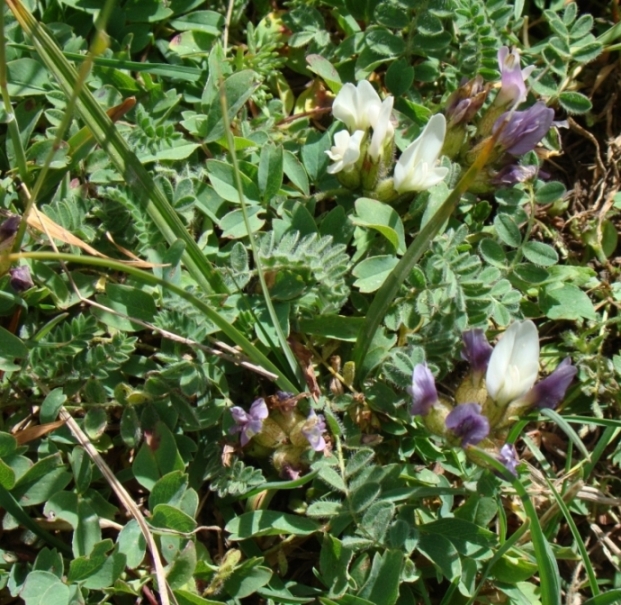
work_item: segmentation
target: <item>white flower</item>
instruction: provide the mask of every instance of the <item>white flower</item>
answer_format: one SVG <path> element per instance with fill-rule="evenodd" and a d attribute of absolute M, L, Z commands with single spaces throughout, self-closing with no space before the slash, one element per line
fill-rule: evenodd
<path fill-rule="evenodd" d="M 362 140 L 365 134 L 364 130 L 356 130 L 352 136 L 346 129 L 333 135 L 335 144 L 330 150 L 325 152 L 334 163 L 327 168 L 327 172 L 331 174 L 337 173 L 351 166 L 355 165 L 359 158 L 361 152 L 360 148 Z"/>
<path fill-rule="evenodd" d="M 373 128 L 373 133 L 368 153 L 375 163 L 377 162 L 383 150 L 386 140 L 390 141 L 394 135 L 394 127 L 391 121 L 392 111 L 394 100 L 394 96 L 388 96 L 382 103 L 377 116 L 371 116 L 371 124 Z"/>
<path fill-rule="evenodd" d="M 442 114 L 436 114 L 431 118 L 418 138 L 408 146 L 399 159 L 394 170 L 394 188 L 400 194 L 412 191 L 424 191 L 442 181 L 448 173 L 448 168 L 435 166 L 440 155 L 444 142 L 446 131 L 446 120 Z"/>
<path fill-rule="evenodd" d="M 355 86 L 350 83 L 345 84 L 334 99 L 332 110 L 334 117 L 346 124 L 349 131 L 352 132 L 359 130 L 366 132 L 376 121 L 381 111 L 382 103 L 378 94 L 370 83 L 366 80 L 362 80 Z"/>
<path fill-rule="evenodd" d="M 504 406 L 526 394 L 534 385 L 538 375 L 539 365 L 539 339 L 536 326 L 531 320 L 520 322 L 515 322 L 510 325 L 492 352 L 486 374 L 486 386 L 488 394 L 497 405 Z"/>

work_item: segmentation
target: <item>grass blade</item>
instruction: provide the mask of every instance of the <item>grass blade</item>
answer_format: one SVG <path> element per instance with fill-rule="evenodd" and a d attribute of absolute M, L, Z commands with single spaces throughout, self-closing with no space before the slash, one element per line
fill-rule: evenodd
<path fill-rule="evenodd" d="M 475 161 L 458 183 L 455 188 L 420 232 L 377 292 L 368 310 L 365 322 L 360 331 L 352 355 L 356 368 L 362 369 L 366 354 L 378 328 L 404 281 L 423 254 L 444 223 L 450 216 L 457 205 L 463 193 L 465 193 L 481 169 L 486 163 L 495 143 L 495 137 L 489 139 L 487 144 Z M 363 372 L 357 372 L 357 382 L 364 378 Z"/>
<path fill-rule="evenodd" d="M 282 371 L 273 364 L 262 352 L 239 331 L 216 312 L 212 307 L 195 297 L 189 292 L 167 281 L 161 279 L 152 274 L 132 266 L 121 263 L 108 258 L 104 259 L 70 254 L 49 252 L 30 252 L 32 253 L 11 254 L 7 256 L 7 260 L 14 262 L 22 258 L 28 258 L 36 260 L 61 261 L 68 263 L 77 263 L 100 267 L 126 273 L 146 283 L 163 287 L 189 302 L 199 310 L 211 321 L 247 355 L 256 364 L 279 376 L 275 383 L 284 391 L 295 391 L 296 387 L 283 375 Z"/>
<path fill-rule="evenodd" d="M 227 293 L 227 288 L 220 274 L 207 260 L 160 189 L 118 132 L 112 122 L 97 102 L 87 87 L 82 87 L 76 101 L 76 109 L 98 143 L 106 152 L 117 169 L 134 191 L 153 221 L 169 243 L 181 240 L 185 245 L 183 261 L 191 275 L 206 292 Z M 69 99 L 76 87 L 77 73 L 54 42 L 19 0 L 7 0 L 7 4 L 21 26 L 31 38 L 37 52 L 49 70 L 55 77 Z"/>
<path fill-rule="evenodd" d="M 543 532 L 536 509 L 525 487 L 518 477 L 514 477 L 505 467 L 502 463 L 479 448 L 475 448 L 478 456 L 482 457 L 491 468 L 512 484 L 517 494 L 521 498 L 525 513 L 529 521 L 531 538 L 539 571 L 542 605 L 561 605 L 561 598 L 560 575 L 557 563 L 551 548 Z"/>
<path fill-rule="evenodd" d="M 564 418 L 555 411 L 551 409 L 546 408 L 541 410 L 541 414 L 553 421 L 563 430 L 569 439 L 580 452 L 586 460 L 590 460 L 590 454 L 582 441 L 576 432 Z"/>

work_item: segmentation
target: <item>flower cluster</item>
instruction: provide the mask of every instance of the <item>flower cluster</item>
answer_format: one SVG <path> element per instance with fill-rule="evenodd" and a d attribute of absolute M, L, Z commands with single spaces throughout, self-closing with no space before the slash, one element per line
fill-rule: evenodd
<path fill-rule="evenodd" d="M 562 400 L 577 371 L 568 358 L 562 361 L 550 375 L 538 382 L 539 362 L 539 339 L 537 330 L 532 320 L 512 323 L 494 348 L 488 343 L 482 330 L 472 330 L 464 334 L 462 357 L 471 364 L 471 372 L 458 388 L 455 394 L 455 406 L 438 396 L 433 376 L 426 364 L 419 364 L 414 368 L 412 380 L 412 414 L 422 416 L 424 422 L 431 432 L 445 437 L 450 442 L 466 448 L 470 445 L 477 445 L 495 456 L 514 474 L 517 462 L 515 450 L 510 444 L 499 445 L 505 441 L 508 428 L 523 414 L 531 408 L 555 408 Z M 472 451 L 472 456 L 476 461 L 476 453 Z"/>
<path fill-rule="evenodd" d="M 382 101 L 369 81 L 359 81 L 356 87 L 350 83 L 344 85 L 334 100 L 332 111 L 335 118 L 345 124 L 347 130 L 337 132 L 334 137 L 334 146 L 326 153 L 333 162 L 328 169 L 329 173 L 336 174 L 343 185 L 353 189 L 361 187 L 370 194 L 387 201 L 400 194 L 425 190 L 442 181 L 448 173 L 448 168 L 436 166 L 444 143 L 447 122 L 442 114 L 434 115 L 416 140 L 407 147 L 397 162 L 393 162 L 394 149 L 393 98 L 390 94 Z M 394 165 L 393 179 L 383 179 Z"/>
<path fill-rule="evenodd" d="M 479 76 L 462 84 L 448 99 L 444 115 L 438 114 L 432 116 L 418 138 L 407 147 L 395 163 L 394 152 L 393 97 L 388 94 L 383 101 L 369 81 L 345 84 L 334 99 L 332 114 L 347 127 L 334 135 L 334 145 L 327 153 L 333 163 L 328 167 L 328 172 L 336 175 L 343 185 L 352 189 L 362 188 L 366 195 L 388 202 L 402 194 L 424 191 L 444 180 L 449 169 L 438 164 L 441 153 L 466 165 L 471 164 L 490 136 L 496 136 L 496 148 L 488 166 L 472 188 L 486 190 L 498 183 L 513 184 L 533 178 L 537 172 L 537 166 L 520 166 L 514 159 L 534 149 L 552 126 L 555 113 L 540 100 L 523 110 L 516 110 L 528 97 L 526 82 L 535 66 L 521 67 L 519 50 L 501 47 L 498 52 L 500 78 L 498 93 L 474 128 L 470 127 L 486 100 L 491 87 Z"/>
<path fill-rule="evenodd" d="M 269 399 L 274 401 L 271 412 L 264 398 L 254 400 L 248 412 L 238 406 L 232 407 L 230 411 L 235 424 L 228 429 L 230 434 L 240 434 L 240 443 L 243 448 L 250 444 L 252 454 L 259 457 L 271 455 L 274 465 L 284 478 L 296 478 L 307 466 L 309 449 L 318 452 L 324 451 L 327 446 L 324 436 L 327 427 L 324 418 L 311 409 L 308 415 L 304 416 L 297 408 L 297 398 L 288 393 L 280 392 Z"/>

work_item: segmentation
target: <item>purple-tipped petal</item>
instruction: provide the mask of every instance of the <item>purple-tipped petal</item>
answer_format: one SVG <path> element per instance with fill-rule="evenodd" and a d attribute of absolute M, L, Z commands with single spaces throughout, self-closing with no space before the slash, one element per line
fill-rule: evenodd
<path fill-rule="evenodd" d="M 487 369 L 488 364 L 493 348 L 488 342 L 482 329 L 473 329 L 463 333 L 462 337 L 464 346 L 461 353 L 462 358 L 470 363 L 473 372 L 484 373 Z"/>
<path fill-rule="evenodd" d="M 240 440 L 242 447 L 246 445 L 252 437 L 261 432 L 264 419 L 268 417 L 269 411 L 263 398 L 259 398 L 253 402 L 248 413 L 239 406 L 235 406 L 230 409 L 231 415 L 236 424 L 229 428 L 229 434 L 241 433 Z"/>
<path fill-rule="evenodd" d="M 315 413 L 312 409 L 307 417 L 307 421 L 302 429 L 302 433 L 309 443 L 314 451 L 324 451 L 326 444 L 323 434 L 326 430 L 326 425 L 324 417 Z"/>
<path fill-rule="evenodd" d="M 520 62 L 520 55 L 517 49 L 509 51 L 508 47 L 502 46 L 498 52 L 498 62 L 501 73 L 501 88 L 495 102 L 503 105 L 508 104 L 514 106 L 519 104 L 526 99 L 527 93 L 525 81 L 536 67 L 531 66 L 521 69 Z"/>
<path fill-rule="evenodd" d="M 428 414 L 431 409 L 438 399 L 434 377 L 426 364 L 417 364 L 413 370 L 411 391 L 412 401 L 411 414 L 424 416 Z"/>
<path fill-rule="evenodd" d="M 464 448 L 471 444 L 477 444 L 488 436 L 490 428 L 488 418 L 481 414 L 481 406 L 474 403 L 459 404 L 450 412 L 446 418 L 445 423 L 446 428 L 450 430 L 457 436 L 461 438 L 461 444 Z"/>
<path fill-rule="evenodd" d="M 263 398 L 259 398 L 253 402 L 250 409 L 249 414 L 253 419 L 258 420 L 262 420 L 268 417 L 269 413 L 266 402 Z"/>
<path fill-rule="evenodd" d="M 532 180 L 537 176 L 539 168 L 533 165 L 523 166 L 515 164 L 511 164 L 501 169 L 492 179 L 491 183 L 497 185 L 511 185 Z"/>
<path fill-rule="evenodd" d="M 19 225 L 21 221 L 21 217 L 15 215 L 9 217 L 0 224 L 0 241 L 3 241 L 13 236 L 18 231 Z"/>
<path fill-rule="evenodd" d="M 502 447 L 497 458 L 509 471 L 513 475 L 517 477 L 517 465 L 519 461 L 517 455 L 515 448 L 512 444 L 506 444 L 502 446 Z"/>
<path fill-rule="evenodd" d="M 562 361 L 552 373 L 533 387 L 529 396 L 533 401 L 534 406 L 540 409 L 547 408 L 554 409 L 562 401 L 569 386 L 573 380 L 577 372 L 577 368 L 573 366 L 569 357 Z"/>
<path fill-rule="evenodd" d="M 484 85 L 483 79 L 479 74 L 473 79 L 462 83 L 458 89 L 452 93 L 447 102 L 445 113 L 449 127 L 453 127 L 461 124 L 465 124 L 471 121 L 484 103 L 488 93 L 488 86 Z"/>
<path fill-rule="evenodd" d="M 24 292 L 33 287 L 34 283 L 31 277 L 29 268 L 25 265 L 21 265 L 9 270 L 10 278 L 9 283 L 14 290 L 19 293 Z"/>
<path fill-rule="evenodd" d="M 498 139 L 498 144 L 510 154 L 516 156 L 522 155 L 532 150 L 548 132 L 554 119 L 554 110 L 546 107 L 545 103 L 539 101 L 525 111 L 517 111 L 503 114 L 495 123 L 493 129 L 494 134 L 499 128 L 503 127 Z M 504 120 L 508 121 L 503 128 Z"/>

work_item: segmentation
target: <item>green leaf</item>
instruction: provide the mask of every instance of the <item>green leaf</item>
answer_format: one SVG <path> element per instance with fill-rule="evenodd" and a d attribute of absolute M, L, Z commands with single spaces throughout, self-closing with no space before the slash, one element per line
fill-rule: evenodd
<path fill-rule="evenodd" d="M 226 580 L 224 584 L 224 588 L 229 595 L 238 599 L 242 599 L 255 593 L 269 582 L 272 577 L 272 571 L 265 567 L 259 565 L 259 560 L 256 559 L 245 562 L 232 573 Z"/>
<path fill-rule="evenodd" d="M 403 553 L 398 550 L 386 550 L 383 554 L 375 553 L 367 581 L 358 596 L 366 599 L 375 605 L 394 605 L 399 597 L 399 584 L 403 562 Z"/>
<path fill-rule="evenodd" d="M 244 218 L 242 209 L 236 209 L 226 214 L 221 220 L 219 225 L 223 232 L 221 237 L 235 239 L 243 238 L 248 236 L 248 230 Z M 265 214 L 265 209 L 258 206 L 251 206 L 247 208 L 248 220 L 250 228 L 253 233 L 260 231 L 266 221 L 261 216 Z"/>
<path fill-rule="evenodd" d="M 509 555 L 504 555 L 490 568 L 490 575 L 500 582 L 513 584 L 522 581 L 526 581 L 536 574 L 538 568 L 537 564 L 522 558 L 513 557 Z"/>
<path fill-rule="evenodd" d="M 573 284 L 551 284 L 543 289 L 540 295 L 540 308 L 549 319 L 555 319 L 576 320 L 580 318 L 594 320 L 598 318 L 592 302 L 586 293 L 585 293 Z"/>
<path fill-rule="evenodd" d="M 53 494 L 62 490 L 72 479 L 71 474 L 65 471 L 63 467 L 58 467 L 63 464 L 59 454 L 55 454 L 42 459 L 30 468 L 18 481 L 12 491 L 12 493 L 21 505 L 28 506 L 39 504 L 48 500 Z"/>
<path fill-rule="evenodd" d="M 25 601 L 25 605 L 68 605 L 70 601 L 70 588 L 65 584 L 55 575 L 49 572 L 36 570 L 29 573 L 20 593 L 20 597 Z"/>
<path fill-rule="evenodd" d="M 229 163 L 218 160 L 207 160 L 207 170 L 210 181 L 216 192 L 225 200 L 239 204 L 240 200 L 236 184 L 234 167 Z M 261 196 L 256 185 L 249 177 L 242 173 L 239 174 L 242 186 L 242 191 L 247 202 L 252 203 L 259 203 Z"/>
<path fill-rule="evenodd" d="M 297 188 L 301 190 L 304 195 L 309 196 L 310 194 L 308 176 L 301 162 L 290 151 L 286 150 L 284 152 L 284 160 L 283 167 L 286 175 Z"/>
<path fill-rule="evenodd" d="M 153 515 L 150 520 L 151 525 L 155 527 L 164 528 L 183 533 L 188 533 L 192 531 L 196 528 L 196 523 L 194 519 L 176 507 L 166 504 L 157 504 L 153 511 Z"/>
<path fill-rule="evenodd" d="M 0 326 L 0 357 L 8 361 L 12 361 L 16 358 L 24 358 L 28 356 L 28 348 L 19 338 L 4 328 Z"/>
<path fill-rule="evenodd" d="M 411 87 L 413 83 L 415 74 L 414 67 L 411 66 L 406 59 L 401 58 L 392 63 L 387 70 L 385 78 L 386 85 L 390 92 L 397 97 L 406 93 Z"/>
<path fill-rule="evenodd" d="M 390 206 L 379 201 L 368 198 L 360 198 L 355 202 L 356 213 L 352 218 L 352 222 L 358 226 L 367 227 L 375 230 L 382 234 L 392 245 L 398 254 L 403 254 L 406 250 L 404 229 L 402 221 L 397 212 Z"/>
<path fill-rule="evenodd" d="M 613 605 L 618 604 L 621 600 L 621 589 L 613 589 L 598 595 L 589 599 L 582 604 L 584 605 Z"/>
<path fill-rule="evenodd" d="M 261 148 L 258 175 L 258 180 L 259 190 L 264 201 L 269 202 L 278 192 L 282 186 L 283 176 L 283 149 L 281 145 L 276 145 L 269 143 Z"/>
<path fill-rule="evenodd" d="M 449 539 L 440 534 L 421 534 L 418 546 L 418 550 L 440 569 L 444 576 L 451 582 L 461 576 L 461 564 L 458 552 Z"/>
<path fill-rule="evenodd" d="M 603 52 L 604 48 L 599 41 L 591 41 L 591 42 L 572 47 L 571 52 L 573 60 L 580 63 L 587 63 L 592 61 L 596 58 Z"/>
<path fill-rule="evenodd" d="M 353 555 L 353 549 L 345 547 L 341 541 L 327 533 L 325 533 L 323 538 L 319 561 L 320 577 L 321 581 L 329 588 L 329 594 L 336 597 L 341 596 L 347 589 L 349 579 L 348 572 L 348 567 Z"/>
<path fill-rule="evenodd" d="M 350 498 L 353 511 L 359 513 L 367 509 L 371 504 L 377 500 L 381 493 L 381 488 L 379 483 L 373 482 L 369 482 L 361 485 L 351 493 Z"/>
<path fill-rule="evenodd" d="M 542 204 L 549 204 L 561 199 L 566 195 L 566 187 L 561 183 L 557 181 L 551 181 L 537 188 L 535 198 L 537 203 Z"/>
<path fill-rule="evenodd" d="M 126 557 L 126 566 L 130 569 L 136 569 L 143 561 L 146 550 L 146 540 L 136 520 L 132 519 L 120 530 L 117 540 L 118 552 Z"/>
<path fill-rule="evenodd" d="M 179 454 L 175 438 L 166 425 L 160 421 L 156 425 L 146 441 L 141 447 L 134 461 L 132 468 L 135 477 L 141 485 L 151 490 L 159 478 L 173 471 L 183 471 L 185 467 L 183 460 Z"/>
<path fill-rule="evenodd" d="M 528 241 L 523 247 L 523 252 L 525 257 L 534 264 L 538 266 L 547 267 L 554 265 L 559 262 L 558 255 L 552 246 L 539 241 Z"/>
<path fill-rule="evenodd" d="M 307 318 L 300 318 L 298 324 L 300 333 L 310 334 L 348 342 L 355 342 L 359 331 L 363 323 L 364 319 L 359 317 L 352 317 L 337 315 L 323 315 L 319 317 Z"/>
<path fill-rule="evenodd" d="M 222 605 L 222 601 L 215 601 L 206 599 L 194 593 L 187 590 L 182 590 L 176 589 L 174 592 L 178 605 Z"/>
<path fill-rule="evenodd" d="M 80 582 L 88 589 L 98 590 L 112 586 L 124 570 L 126 560 L 124 555 L 119 553 L 117 547 L 110 553 L 108 553 L 114 545 L 110 539 L 106 539 L 96 544 L 89 556 L 83 557 L 79 557 L 71 561 L 68 577 L 71 582 Z"/>
<path fill-rule="evenodd" d="M 179 470 L 166 474 L 160 479 L 156 483 L 153 487 L 148 501 L 149 509 L 152 510 L 159 504 L 169 504 L 175 506 L 179 505 L 184 494 L 188 487 L 188 478 L 186 474 Z"/>
<path fill-rule="evenodd" d="M 46 94 L 50 93 L 50 85 L 49 74 L 44 65 L 38 61 L 30 58 L 21 58 L 14 61 L 10 61 L 6 63 L 8 91 L 11 97 L 18 97 L 22 96 L 27 97 Z"/>
<path fill-rule="evenodd" d="M 288 534 L 302 536 L 309 535 L 320 530 L 320 525 L 309 519 L 291 514 L 267 510 L 262 510 L 245 513 L 229 521 L 224 530 L 230 533 L 229 540 L 241 540 L 252 537 L 269 535 Z"/>
<path fill-rule="evenodd" d="M 388 30 L 380 27 L 374 27 L 368 29 L 365 36 L 365 42 L 370 50 L 380 56 L 391 57 L 401 55 L 405 50 L 405 44 L 402 38 L 392 33 Z"/>
<path fill-rule="evenodd" d="M 540 284 L 545 282 L 551 277 L 548 271 L 540 267 L 538 267 L 529 263 L 522 263 L 515 266 L 513 270 L 515 276 L 529 284 Z"/>
<path fill-rule="evenodd" d="M 581 93 L 570 91 L 560 93 L 559 98 L 559 103 L 567 112 L 574 114 L 582 114 L 592 110 L 592 104 L 586 96 Z"/>
<path fill-rule="evenodd" d="M 330 150 L 332 144 L 331 139 L 330 132 L 328 131 L 322 133 L 317 131 L 311 131 L 300 151 L 300 155 L 302 162 L 311 181 L 316 182 L 319 177 L 323 175 L 329 162 L 329 158 L 325 152 Z"/>
<path fill-rule="evenodd" d="M 52 169 L 60 169 L 64 168 L 70 163 L 71 159 L 68 154 L 69 150 L 69 145 L 63 141 L 57 144 L 53 139 L 47 139 L 33 144 L 28 150 L 26 154 L 27 160 L 40 167 L 46 164 L 49 156 L 49 167 Z"/>
<path fill-rule="evenodd" d="M 11 454 L 16 450 L 17 446 L 17 442 L 14 436 L 8 433 L 4 432 L 0 432 L 0 458 L 6 457 Z"/>
<path fill-rule="evenodd" d="M 389 526 L 395 513 L 395 505 L 391 502 L 381 500 L 374 503 L 366 510 L 360 523 L 360 526 L 370 538 L 379 543 L 383 541 Z"/>
<path fill-rule="evenodd" d="M 183 549 L 178 552 L 174 558 L 168 569 L 166 579 L 171 588 L 181 588 L 190 582 L 195 571 L 197 563 L 197 557 L 196 548 L 194 542 L 190 540 Z"/>
<path fill-rule="evenodd" d="M 200 31 L 215 36 L 221 35 L 222 28 L 224 24 L 224 16 L 217 12 L 209 10 L 199 10 L 183 15 L 174 18 L 169 21 L 170 26 L 179 31 Z"/>
<path fill-rule="evenodd" d="M 43 424 L 52 422 L 56 420 L 60 409 L 67 399 L 61 387 L 59 387 L 49 392 L 42 403 L 39 415 L 40 422 Z"/>
<path fill-rule="evenodd" d="M 488 549 L 495 545 L 495 534 L 492 532 L 464 519 L 454 518 L 442 518 L 419 527 L 421 535 L 428 534 L 443 536 L 452 542 L 458 551 L 468 557 L 472 557 L 476 554 L 481 555 L 481 548 Z"/>
<path fill-rule="evenodd" d="M 340 502 L 326 501 L 317 501 L 310 504 L 306 511 L 306 515 L 310 517 L 321 518 L 325 518 L 335 516 L 342 512 L 342 505 Z"/>
<path fill-rule="evenodd" d="M 500 245 L 497 242 L 490 238 L 483 238 L 479 245 L 479 251 L 484 260 L 489 264 L 495 267 L 501 268 L 505 268 L 506 260 L 506 256 L 504 251 Z"/>
<path fill-rule="evenodd" d="M 308 65 L 308 69 L 322 78 L 329 88 L 334 94 L 338 93 L 342 87 L 342 81 L 337 71 L 331 63 L 327 59 L 320 55 L 316 54 L 309 54 L 306 58 Z"/>
<path fill-rule="evenodd" d="M 0 485 L 7 490 L 11 490 L 14 486 L 16 481 L 15 471 L 10 467 L 2 460 L 0 460 Z"/>
<path fill-rule="evenodd" d="M 44 512 L 47 517 L 61 519 L 69 523 L 74 529 L 72 544 L 73 553 L 75 557 L 86 556 L 90 554 L 94 546 L 102 540 L 98 517 L 89 502 L 72 492 L 59 491 L 48 500 L 44 508 Z"/>
<path fill-rule="evenodd" d="M 494 219 L 494 225 L 497 233 L 501 241 L 508 246 L 515 248 L 519 247 L 522 242 L 520 230 L 514 218 L 508 214 L 500 213 Z"/>
<path fill-rule="evenodd" d="M 64 564 L 63 559 L 56 549 L 51 550 L 44 546 L 37 555 L 33 568 L 34 570 L 47 571 L 54 574 L 60 579 L 62 579 L 64 574 Z"/>
<path fill-rule="evenodd" d="M 353 285 L 359 289 L 361 293 L 365 293 L 374 292 L 379 289 L 397 265 L 399 261 L 395 256 L 387 255 L 381 255 L 365 259 L 352 270 L 353 275 L 358 278 Z"/>
<path fill-rule="evenodd" d="M 338 472 L 332 468 L 328 466 L 322 466 L 319 470 L 318 477 L 323 481 L 329 486 L 338 491 L 345 493 L 347 490 L 344 480 Z"/>
<path fill-rule="evenodd" d="M 207 120 L 202 129 L 204 133 L 204 142 L 208 143 L 216 141 L 225 134 L 220 93 L 226 97 L 228 122 L 231 122 L 237 113 L 248 100 L 259 85 L 257 74 L 251 70 L 242 70 L 228 77 L 224 81 L 221 92 L 218 85 L 219 75 L 215 73 L 210 74 L 202 99 L 203 109 L 207 115 Z"/>

